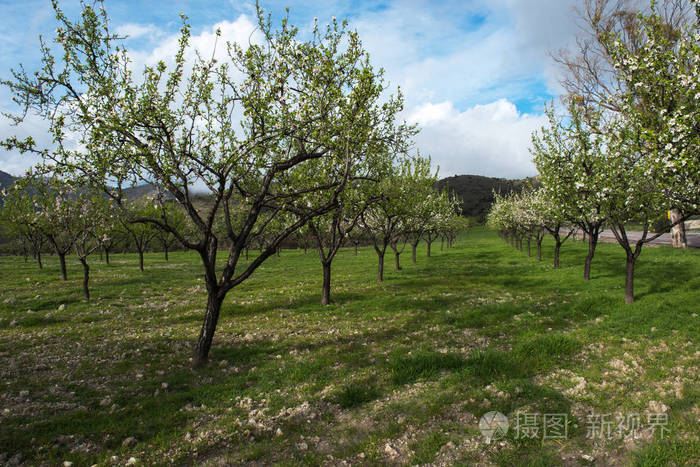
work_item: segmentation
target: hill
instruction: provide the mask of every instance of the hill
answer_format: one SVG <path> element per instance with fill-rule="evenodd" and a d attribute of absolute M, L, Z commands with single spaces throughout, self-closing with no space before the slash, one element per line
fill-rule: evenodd
<path fill-rule="evenodd" d="M 155 198 L 157 191 L 155 186 L 149 183 L 139 185 L 124 189 L 124 193 L 128 199 L 137 199 L 143 197 Z M 0 170 L 0 190 L 7 188 L 14 184 L 17 177 Z M 166 194 L 166 198 L 172 198 L 172 195 Z M 2 197 L 0 194 L 0 205 L 2 201 Z"/>
<path fill-rule="evenodd" d="M 493 201 L 493 191 L 504 193 L 512 191 L 520 192 L 529 179 L 511 180 L 512 179 L 495 178 L 476 175 L 458 175 L 442 179 L 437 182 L 438 189 L 447 189 L 452 192 L 461 200 L 462 204 L 463 215 L 470 217 L 476 217 L 481 220 L 484 219 L 490 208 Z"/>
<path fill-rule="evenodd" d="M 455 193 L 462 203 L 463 215 L 484 219 L 493 201 L 493 191 L 504 193 L 521 190 L 528 179 L 513 180 L 509 179 L 488 177 L 476 175 L 458 175 L 439 180 L 436 186 L 440 189 L 446 188 Z M 129 199 L 135 199 L 145 196 L 153 198 L 157 192 L 152 184 L 145 184 L 125 189 L 125 193 Z M 6 188 L 12 185 L 16 177 L 0 170 L 0 189 Z M 168 193 L 167 198 L 173 198 Z"/>
<path fill-rule="evenodd" d="M 0 190 L 1 190 L 10 186 L 14 183 L 15 179 L 15 177 L 11 175 L 10 174 L 0 170 Z"/>
<path fill-rule="evenodd" d="M 144 183 L 146 184 L 138 185 L 133 187 L 125 188 L 123 192 L 126 198 L 130 200 L 134 200 L 143 197 L 151 198 L 152 199 L 157 197 L 158 191 L 155 185 L 148 183 Z M 169 192 L 164 193 L 164 199 L 175 199 Z"/>

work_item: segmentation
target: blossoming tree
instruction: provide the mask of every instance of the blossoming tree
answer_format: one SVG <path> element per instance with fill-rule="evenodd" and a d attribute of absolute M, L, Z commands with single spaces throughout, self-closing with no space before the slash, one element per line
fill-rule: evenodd
<path fill-rule="evenodd" d="M 137 220 L 171 232 L 185 247 L 197 251 L 202 261 L 208 298 L 192 364 L 196 367 L 207 362 L 225 296 L 258 268 L 287 237 L 314 217 L 332 210 L 352 175 L 354 165 L 365 163 L 365 155 L 344 151 L 346 137 L 366 123 L 361 114 L 380 111 L 386 86 L 380 73 L 374 70 L 358 36 L 334 19 L 326 28 L 315 26 L 306 41 L 285 17 L 277 30 L 261 10 L 257 10 L 260 40 L 244 45 L 229 43 L 224 61 L 199 55 L 189 62 L 190 27 L 184 19 L 174 65 L 169 68 L 164 61 L 145 67 L 137 80 L 124 44 L 109 29 L 107 14 L 99 1 L 94 5 L 83 5 L 80 21 L 71 21 L 55 3 L 58 22 L 54 47 L 42 46 L 43 66 L 34 73 L 15 71 L 13 79 L 5 83 L 25 109 L 48 117 L 56 151 L 47 151 L 30 138 L 5 140 L 5 147 L 37 152 L 56 164 L 79 173 L 101 187 L 120 205 L 124 204 L 123 188 L 144 179 L 168 192 L 180 205 L 192 222 L 196 235 L 188 237 L 160 215 Z M 252 232 L 284 213 L 292 213 L 297 219 L 270 240 L 261 255 L 242 265 L 239 260 L 250 243 Z M 214 230 L 214 221 L 222 211 L 226 221 L 233 206 L 242 211 L 242 223 L 227 222 L 223 236 Z M 210 192 L 212 202 L 204 208 L 195 204 L 193 194 L 197 185 Z M 217 267 L 218 246 L 225 237 L 229 246 L 224 266 Z M 317 202 L 306 204 L 308 193 L 318 193 Z M 61 48 L 61 56 L 54 56 L 52 50 Z"/>
<path fill-rule="evenodd" d="M 77 257 L 83 268 L 83 293 L 85 300 L 90 300 L 89 282 L 90 268 L 87 257 L 104 246 L 102 245 L 110 240 L 110 234 L 117 221 L 118 214 L 111 200 L 105 198 L 102 192 L 89 187 L 80 186 L 74 188 L 70 196 L 63 201 L 72 205 L 70 217 L 64 217 L 61 225 L 73 238 L 73 248 Z"/>
<path fill-rule="evenodd" d="M 700 29 L 697 21 L 691 26 L 678 29 L 671 28 L 653 8 L 651 13 L 638 15 L 637 47 L 631 48 L 614 33 L 605 38 L 605 43 L 624 87 L 610 98 L 619 110 L 605 133 L 612 157 L 605 181 L 608 186 L 609 198 L 607 208 L 612 230 L 618 242 L 626 254 L 625 302 L 634 302 L 634 278 L 635 264 L 645 244 L 659 237 L 663 232 L 650 234 L 655 219 L 668 208 L 670 202 L 675 209 L 669 227 L 680 226 L 686 217 L 699 212 L 700 198 L 700 160 L 698 156 L 700 129 L 699 103 L 700 95 Z M 633 222 L 641 227 L 641 236 L 635 239 L 630 236 L 626 226 Z M 700 3 L 696 3 L 696 16 L 700 21 Z M 677 237 L 675 243 L 683 243 Z"/>
<path fill-rule="evenodd" d="M 556 61 L 562 65 L 563 72 L 561 82 L 569 97 L 574 96 L 584 101 L 586 106 L 613 114 L 624 113 L 635 118 L 646 115 L 645 119 L 667 120 L 669 129 L 678 125 L 675 131 L 661 131 L 655 137 L 667 138 L 675 147 L 680 139 L 692 138 L 692 129 L 693 111 L 688 112 L 697 103 L 697 67 L 692 67 L 692 42 L 697 43 L 697 10 L 693 16 L 693 5 L 698 8 L 695 0 L 660 0 L 639 3 L 615 0 L 583 0 L 579 13 L 581 27 L 574 46 L 555 55 Z M 689 214 L 683 210 L 684 204 L 670 196 L 667 205 L 672 226 L 672 246 L 685 247 L 686 242 L 682 219 Z M 664 90 L 650 100 L 627 100 L 617 98 L 632 91 L 639 96 L 651 89 Z M 667 169 L 672 173 L 674 166 L 664 160 Z M 667 104 L 675 101 L 675 109 L 670 111 Z M 683 180 L 683 174 L 678 172 L 679 179 Z"/>
<path fill-rule="evenodd" d="M 12 238 L 19 238 L 23 243 L 28 246 L 36 260 L 39 268 L 43 269 L 42 256 L 42 248 L 47 240 L 38 221 L 35 205 L 31 194 L 35 189 L 31 187 L 38 181 L 30 176 L 17 179 L 13 185 L 3 190 L 2 204 L 0 208 L 0 220 L 3 229 L 3 233 Z M 27 257 L 25 252 L 25 262 Z"/>
<path fill-rule="evenodd" d="M 389 175 L 372 187 L 371 197 L 376 200 L 360 215 L 359 225 L 374 248 L 378 258 L 378 281 L 383 282 L 384 258 L 387 248 L 391 246 L 395 253 L 395 263 L 398 267 L 398 257 L 403 249 L 400 244 L 405 244 L 408 231 L 408 222 L 415 206 L 415 193 L 420 192 L 419 187 L 430 184 L 433 179 L 429 158 L 403 156 L 398 162 L 390 168 Z"/>
<path fill-rule="evenodd" d="M 590 270 L 600 232 L 606 220 L 605 205 L 608 189 L 603 182 L 608 169 L 606 151 L 603 138 L 597 131 L 596 123 L 601 118 L 573 99 L 569 105 L 569 114 L 566 119 L 558 118 L 551 106 L 546 111 L 550 124 L 537 132 L 533 133 L 531 150 L 534 162 L 540 175 L 539 179 L 546 198 L 556 205 L 561 207 L 561 213 L 565 214 L 569 223 L 579 226 L 588 236 L 588 251 L 584 266 L 584 279 L 590 279 Z"/>
<path fill-rule="evenodd" d="M 120 229 L 126 233 L 131 243 L 136 250 L 139 256 L 139 267 L 140 271 L 144 272 L 144 253 L 153 240 L 159 235 L 159 231 L 163 230 L 163 236 L 166 232 L 172 235 L 174 230 L 160 229 L 157 224 L 146 221 L 149 219 L 158 219 L 161 215 L 158 201 L 147 199 L 136 199 L 131 201 L 125 200 L 121 203 L 123 208 L 119 217 Z M 170 225 L 174 226 L 182 219 L 173 212 L 163 213 L 164 219 L 167 219 Z"/>

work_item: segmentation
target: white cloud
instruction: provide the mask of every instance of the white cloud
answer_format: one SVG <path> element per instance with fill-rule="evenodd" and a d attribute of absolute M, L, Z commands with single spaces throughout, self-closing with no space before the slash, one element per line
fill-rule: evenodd
<path fill-rule="evenodd" d="M 130 39 L 135 39 L 147 36 L 150 38 L 161 36 L 165 33 L 159 28 L 152 24 L 145 25 L 133 23 L 127 23 L 116 27 L 115 33 L 121 37 L 127 37 Z"/>
<path fill-rule="evenodd" d="M 198 51 L 203 58 L 216 58 L 219 62 L 227 60 L 227 42 L 237 43 L 244 48 L 250 43 L 260 42 L 260 33 L 257 29 L 257 25 L 247 15 L 242 15 L 233 21 L 224 20 L 204 29 L 198 34 L 194 35 L 190 38 L 188 51 L 185 58 L 191 65 Z M 144 65 L 154 65 L 161 60 L 170 65 L 174 63 L 174 59 L 179 47 L 180 34 L 174 34 L 166 37 L 158 42 L 154 47 L 144 51 L 130 51 L 130 55 L 134 63 L 134 69 L 140 71 Z M 217 29 L 221 32 L 221 36 L 217 38 L 216 33 Z"/>
<path fill-rule="evenodd" d="M 425 155 L 430 155 L 434 164 L 440 166 L 440 177 L 458 174 L 473 174 L 509 178 L 520 178 L 537 174 L 529 153 L 531 132 L 546 124 L 546 117 L 542 115 L 521 114 L 514 104 L 504 99 L 484 105 L 476 105 L 462 112 L 458 111 L 451 102 L 429 103 L 421 105 L 409 110 L 407 120 L 421 125 L 421 131 L 416 138 L 417 148 Z"/>
<path fill-rule="evenodd" d="M 198 51 L 205 58 L 211 57 L 216 43 L 215 57 L 220 61 L 225 60 L 227 52 L 226 41 L 237 42 L 242 46 L 260 40 L 254 23 L 244 14 L 234 21 L 222 21 L 190 37 L 190 47 L 186 55 L 186 60 L 191 67 Z M 132 24 L 125 24 L 116 29 L 119 34 L 130 35 L 132 39 L 148 34 L 161 37 L 151 49 L 146 51 L 129 51 L 135 78 L 139 79 L 140 73 L 145 65 L 154 65 L 161 59 L 172 68 L 178 47 L 179 34 L 165 36 L 154 26 L 144 26 Z M 40 115 L 28 114 L 24 122 L 15 127 L 10 120 L 0 116 L 0 137 L 4 139 L 10 136 L 21 138 L 32 136 L 40 148 L 52 148 L 51 136 L 48 131 L 48 124 Z M 20 175 L 40 161 L 38 157 L 28 154 L 22 155 L 15 151 L 0 153 L 0 170 L 16 175 Z M 217 42 L 216 29 L 222 32 Z M 10 112 L 3 108 L 2 112 Z M 77 136 L 71 139 L 77 140 Z"/>
<path fill-rule="evenodd" d="M 558 83 L 559 70 L 549 54 L 569 45 L 576 34 L 574 5 L 576 0 L 522 2 L 517 0 L 499 0 L 441 3 L 433 9 L 429 3 L 418 0 L 409 5 L 397 3 L 382 11 L 363 14 L 351 22 L 351 27 L 356 27 L 375 64 L 383 66 L 392 85 L 400 85 L 406 97 L 408 120 L 419 124 L 422 130 L 415 139 L 417 148 L 424 154 L 430 154 L 434 164 L 440 166 L 440 175 L 477 174 L 497 177 L 518 178 L 537 174 L 529 152 L 531 132 L 545 124 L 546 120 L 537 107 L 532 108 L 537 114 L 520 113 L 513 102 L 530 100 L 537 105 L 547 99 L 543 87 L 554 96 L 562 91 Z M 481 15 L 484 21 L 469 24 L 469 14 Z M 416 9 L 416 14 L 407 14 L 407 9 Z M 452 8 L 454 15 L 445 14 Z"/>
<path fill-rule="evenodd" d="M 48 125 L 44 119 L 36 115 L 28 114 L 23 123 L 16 127 L 9 119 L 4 118 L 0 118 L 0 134 L 3 139 L 11 136 L 15 136 L 19 139 L 25 139 L 31 135 L 40 148 L 52 147 L 51 137 L 48 131 Z M 16 176 L 22 175 L 31 167 L 41 162 L 41 159 L 35 155 L 27 153 L 21 154 L 17 151 L 4 151 L 0 159 L 0 170 Z"/>
<path fill-rule="evenodd" d="M 494 0 L 469 2 L 442 2 L 433 6 L 432 2 L 413 1 L 410 5 L 397 2 L 385 10 L 362 14 L 351 22 L 351 27 L 357 28 L 375 64 L 385 68 L 392 85 L 401 85 L 410 106 L 427 102 L 449 100 L 458 105 L 471 105 L 490 102 L 504 97 L 512 99 L 528 92 L 533 80 L 546 80 L 548 91 L 558 94 L 557 69 L 548 54 L 568 45 L 575 32 L 573 5 L 575 0 L 525 2 L 513 0 Z"/>
<path fill-rule="evenodd" d="M 392 86 L 400 85 L 406 98 L 406 115 L 423 126 L 423 130 L 416 139 L 417 145 L 424 153 L 432 154 L 434 162 L 440 165 L 442 175 L 470 173 L 498 176 L 519 177 L 535 173 L 529 156 L 530 131 L 543 124 L 543 116 L 518 113 L 513 102 L 540 102 L 547 97 L 542 87 L 543 79 L 550 94 L 558 94 L 557 69 L 548 54 L 569 44 L 576 32 L 573 6 L 578 0 L 534 0 L 526 2 L 519 0 L 446 0 L 439 2 L 424 0 L 398 0 L 383 8 L 356 11 L 345 2 L 331 0 L 323 5 L 310 6 L 292 4 L 291 12 L 303 11 L 303 17 L 294 20 L 299 26 L 308 25 L 315 15 L 324 23 L 333 15 L 349 18 L 351 29 L 357 29 L 376 67 L 383 67 Z M 148 24 L 131 23 L 137 14 L 127 8 L 117 32 L 130 36 L 133 42 L 128 43 L 136 78 L 145 65 L 153 65 L 161 60 L 171 67 L 178 47 L 179 34 L 165 33 L 172 25 L 144 18 Z M 192 61 L 195 49 L 208 59 L 216 42 L 215 59 L 225 60 L 227 40 L 244 45 L 261 40 L 250 3 L 232 3 L 239 15 L 193 31 L 187 59 Z M 0 155 L 0 168 L 20 167 L 25 159 L 14 155 Z M 284 5 L 276 0 L 268 0 L 262 4 L 268 11 L 278 14 Z M 4 122 L 0 122 L 0 135 L 4 137 L 15 132 Z M 219 28 L 223 36 L 217 42 L 215 32 Z M 2 95 L 2 106 L 10 105 Z"/>

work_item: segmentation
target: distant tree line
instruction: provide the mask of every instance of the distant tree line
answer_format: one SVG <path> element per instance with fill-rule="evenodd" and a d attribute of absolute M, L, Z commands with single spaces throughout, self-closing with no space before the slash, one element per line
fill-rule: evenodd
<path fill-rule="evenodd" d="M 496 178 L 474 175 L 457 175 L 439 180 L 436 185 L 438 189 L 445 189 L 453 193 L 460 204 L 461 211 L 465 217 L 473 218 L 473 222 L 485 223 L 487 215 L 495 199 L 494 194 L 505 194 L 513 192 L 518 193 L 525 187 L 537 183 L 535 178 L 527 179 L 510 179 Z"/>

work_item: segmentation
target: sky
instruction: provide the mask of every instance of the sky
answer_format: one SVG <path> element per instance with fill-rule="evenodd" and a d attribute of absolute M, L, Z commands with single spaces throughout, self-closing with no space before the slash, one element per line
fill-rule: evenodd
<path fill-rule="evenodd" d="M 402 117 L 409 122 L 419 124 L 421 131 L 414 139 L 416 148 L 424 155 L 430 155 L 442 178 L 463 173 L 508 178 L 520 178 L 536 174 L 529 150 L 531 132 L 545 124 L 544 104 L 560 95 L 559 70 L 550 55 L 570 45 L 577 31 L 576 0 L 464 0 L 326 1 L 260 0 L 261 7 L 279 23 L 288 7 L 291 21 L 304 33 L 310 31 L 314 18 L 323 25 L 334 17 L 347 20 L 351 29 L 357 30 L 374 66 L 383 68 L 392 90 L 400 85 L 406 104 Z M 126 44 L 136 64 L 140 66 L 162 59 L 168 61 L 176 45 L 180 12 L 189 17 L 193 35 L 192 44 L 202 50 L 210 49 L 214 40 L 214 31 L 220 27 L 225 40 L 245 42 L 255 33 L 254 3 L 234 0 L 171 0 L 167 1 L 105 0 L 113 31 L 130 36 Z M 49 0 L 0 0 L 0 43 L 3 49 L 0 55 L 0 79 L 10 79 L 10 69 L 23 65 L 28 72 L 37 69 L 39 62 L 39 35 L 51 39 L 57 25 Z M 32 135 L 39 141 L 49 142 L 42 119 L 31 115 L 21 127 L 13 126 L 7 118 L 0 116 L 0 138 Z M 37 160 L 29 156 L 0 150 L 0 170 L 19 176 Z M 0 109 L 13 113 L 18 110 L 6 87 L 0 89 Z M 80 12 L 80 3 L 75 0 L 62 0 L 59 4 L 72 19 Z"/>

